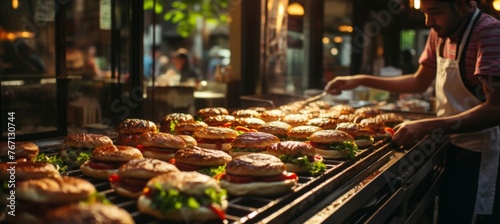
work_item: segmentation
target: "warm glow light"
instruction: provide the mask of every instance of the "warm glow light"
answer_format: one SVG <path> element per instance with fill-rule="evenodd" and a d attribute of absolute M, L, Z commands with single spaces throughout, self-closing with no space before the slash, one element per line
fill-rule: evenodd
<path fill-rule="evenodd" d="M 416 9 L 420 9 L 420 0 L 414 0 L 414 8 Z"/>
<path fill-rule="evenodd" d="M 11 32 L 7 33 L 6 37 L 8 38 L 6 39 L 12 41 L 16 39 L 16 35 L 13 33 L 9 33 Z"/>
<path fill-rule="evenodd" d="M 19 32 L 17 35 L 18 37 L 23 38 L 32 38 L 34 37 L 34 33 L 25 31 L 21 31 L 23 32 Z"/>
<path fill-rule="evenodd" d="M 336 48 L 332 48 L 330 51 L 330 53 L 334 56 L 338 55 L 338 49 Z"/>
<path fill-rule="evenodd" d="M 330 39 L 327 37 L 323 37 L 322 40 L 323 44 L 327 44 L 330 43 Z"/>
<path fill-rule="evenodd" d="M 495 0 L 491 3 L 493 4 L 493 8 L 498 11 L 500 11 L 500 0 Z"/>
<path fill-rule="evenodd" d="M 349 25 L 342 25 L 338 27 L 338 29 L 340 32 L 344 32 L 349 33 L 353 32 L 353 27 Z"/>
<path fill-rule="evenodd" d="M 337 36 L 333 38 L 334 43 L 338 43 L 336 44 L 341 43 L 343 42 L 343 38 L 341 36 Z"/>
<path fill-rule="evenodd" d="M 303 16 L 305 12 L 304 13 L 304 9 L 302 5 L 298 3 L 293 3 L 289 5 L 287 9 L 287 13 L 290 15 L 299 16 Z"/>
<path fill-rule="evenodd" d="M 18 0 L 12 0 L 12 7 L 13 9 L 17 9 L 18 7 Z"/>

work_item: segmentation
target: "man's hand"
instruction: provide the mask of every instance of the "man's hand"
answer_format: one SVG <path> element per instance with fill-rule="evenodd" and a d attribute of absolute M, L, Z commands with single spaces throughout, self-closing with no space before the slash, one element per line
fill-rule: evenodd
<path fill-rule="evenodd" d="M 336 95 L 341 94 L 342 90 L 348 90 L 353 89 L 359 86 L 361 77 L 359 76 L 340 76 L 342 77 L 337 77 L 328 82 L 329 83 L 325 86 L 325 90 L 327 93 Z"/>
<path fill-rule="evenodd" d="M 404 146 L 403 147 L 408 149 L 417 143 L 427 135 L 432 132 L 433 125 L 430 124 L 433 122 L 428 122 L 421 120 L 419 121 L 410 121 L 404 122 L 393 128 L 395 132 L 392 139 L 392 144 L 398 147 Z"/>

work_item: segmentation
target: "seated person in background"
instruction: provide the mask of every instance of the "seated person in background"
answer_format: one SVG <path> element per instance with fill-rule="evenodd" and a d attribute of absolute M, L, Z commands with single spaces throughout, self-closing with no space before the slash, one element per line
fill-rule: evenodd
<path fill-rule="evenodd" d="M 172 58 L 172 63 L 174 67 L 180 75 L 180 83 L 185 82 L 191 79 L 195 79 L 193 80 L 198 81 L 202 78 L 200 76 L 191 66 L 189 58 L 189 53 L 187 49 L 181 48 L 177 50 Z"/>

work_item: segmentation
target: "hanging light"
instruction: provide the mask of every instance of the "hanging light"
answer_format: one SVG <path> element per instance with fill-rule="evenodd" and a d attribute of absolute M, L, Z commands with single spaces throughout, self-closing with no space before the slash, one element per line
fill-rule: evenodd
<path fill-rule="evenodd" d="M 419 8 L 420 10 L 420 0 L 410 0 L 410 7 L 414 7 L 413 8 L 418 10 Z"/>
<path fill-rule="evenodd" d="M 305 12 L 304 9 L 304 8 L 301 4 L 297 3 L 291 3 L 287 8 L 287 13 L 290 15 L 299 16 L 303 16 Z"/>
<path fill-rule="evenodd" d="M 493 7 L 496 11 L 500 11 L 500 0 L 494 0 L 492 3 Z"/>
<path fill-rule="evenodd" d="M 18 0 L 12 0 L 12 7 L 13 9 L 17 9 L 18 7 Z"/>

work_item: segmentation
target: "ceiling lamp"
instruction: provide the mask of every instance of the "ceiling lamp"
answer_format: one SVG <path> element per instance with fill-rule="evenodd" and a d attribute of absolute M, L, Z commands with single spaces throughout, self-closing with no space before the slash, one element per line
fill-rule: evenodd
<path fill-rule="evenodd" d="M 500 11 L 500 0 L 494 0 L 492 3 L 494 9 L 498 11 Z"/>
<path fill-rule="evenodd" d="M 12 0 L 12 7 L 13 9 L 17 9 L 18 7 L 18 0 Z"/>
<path fill-rule="evenodd" d="M 288 6 L 287 11 L 288 14 L 294 16 L 303 16 L 305 12 L 304 9 L 304 8 L 301 4 L 297 3 L 293 3 Z"/>
<path fill-rule="evenodd" d="M 410 7 L 414 7 L 413 8 L 418 10 L 419 8 L 420 10 L 420 0 L 410 0 Z"/>

